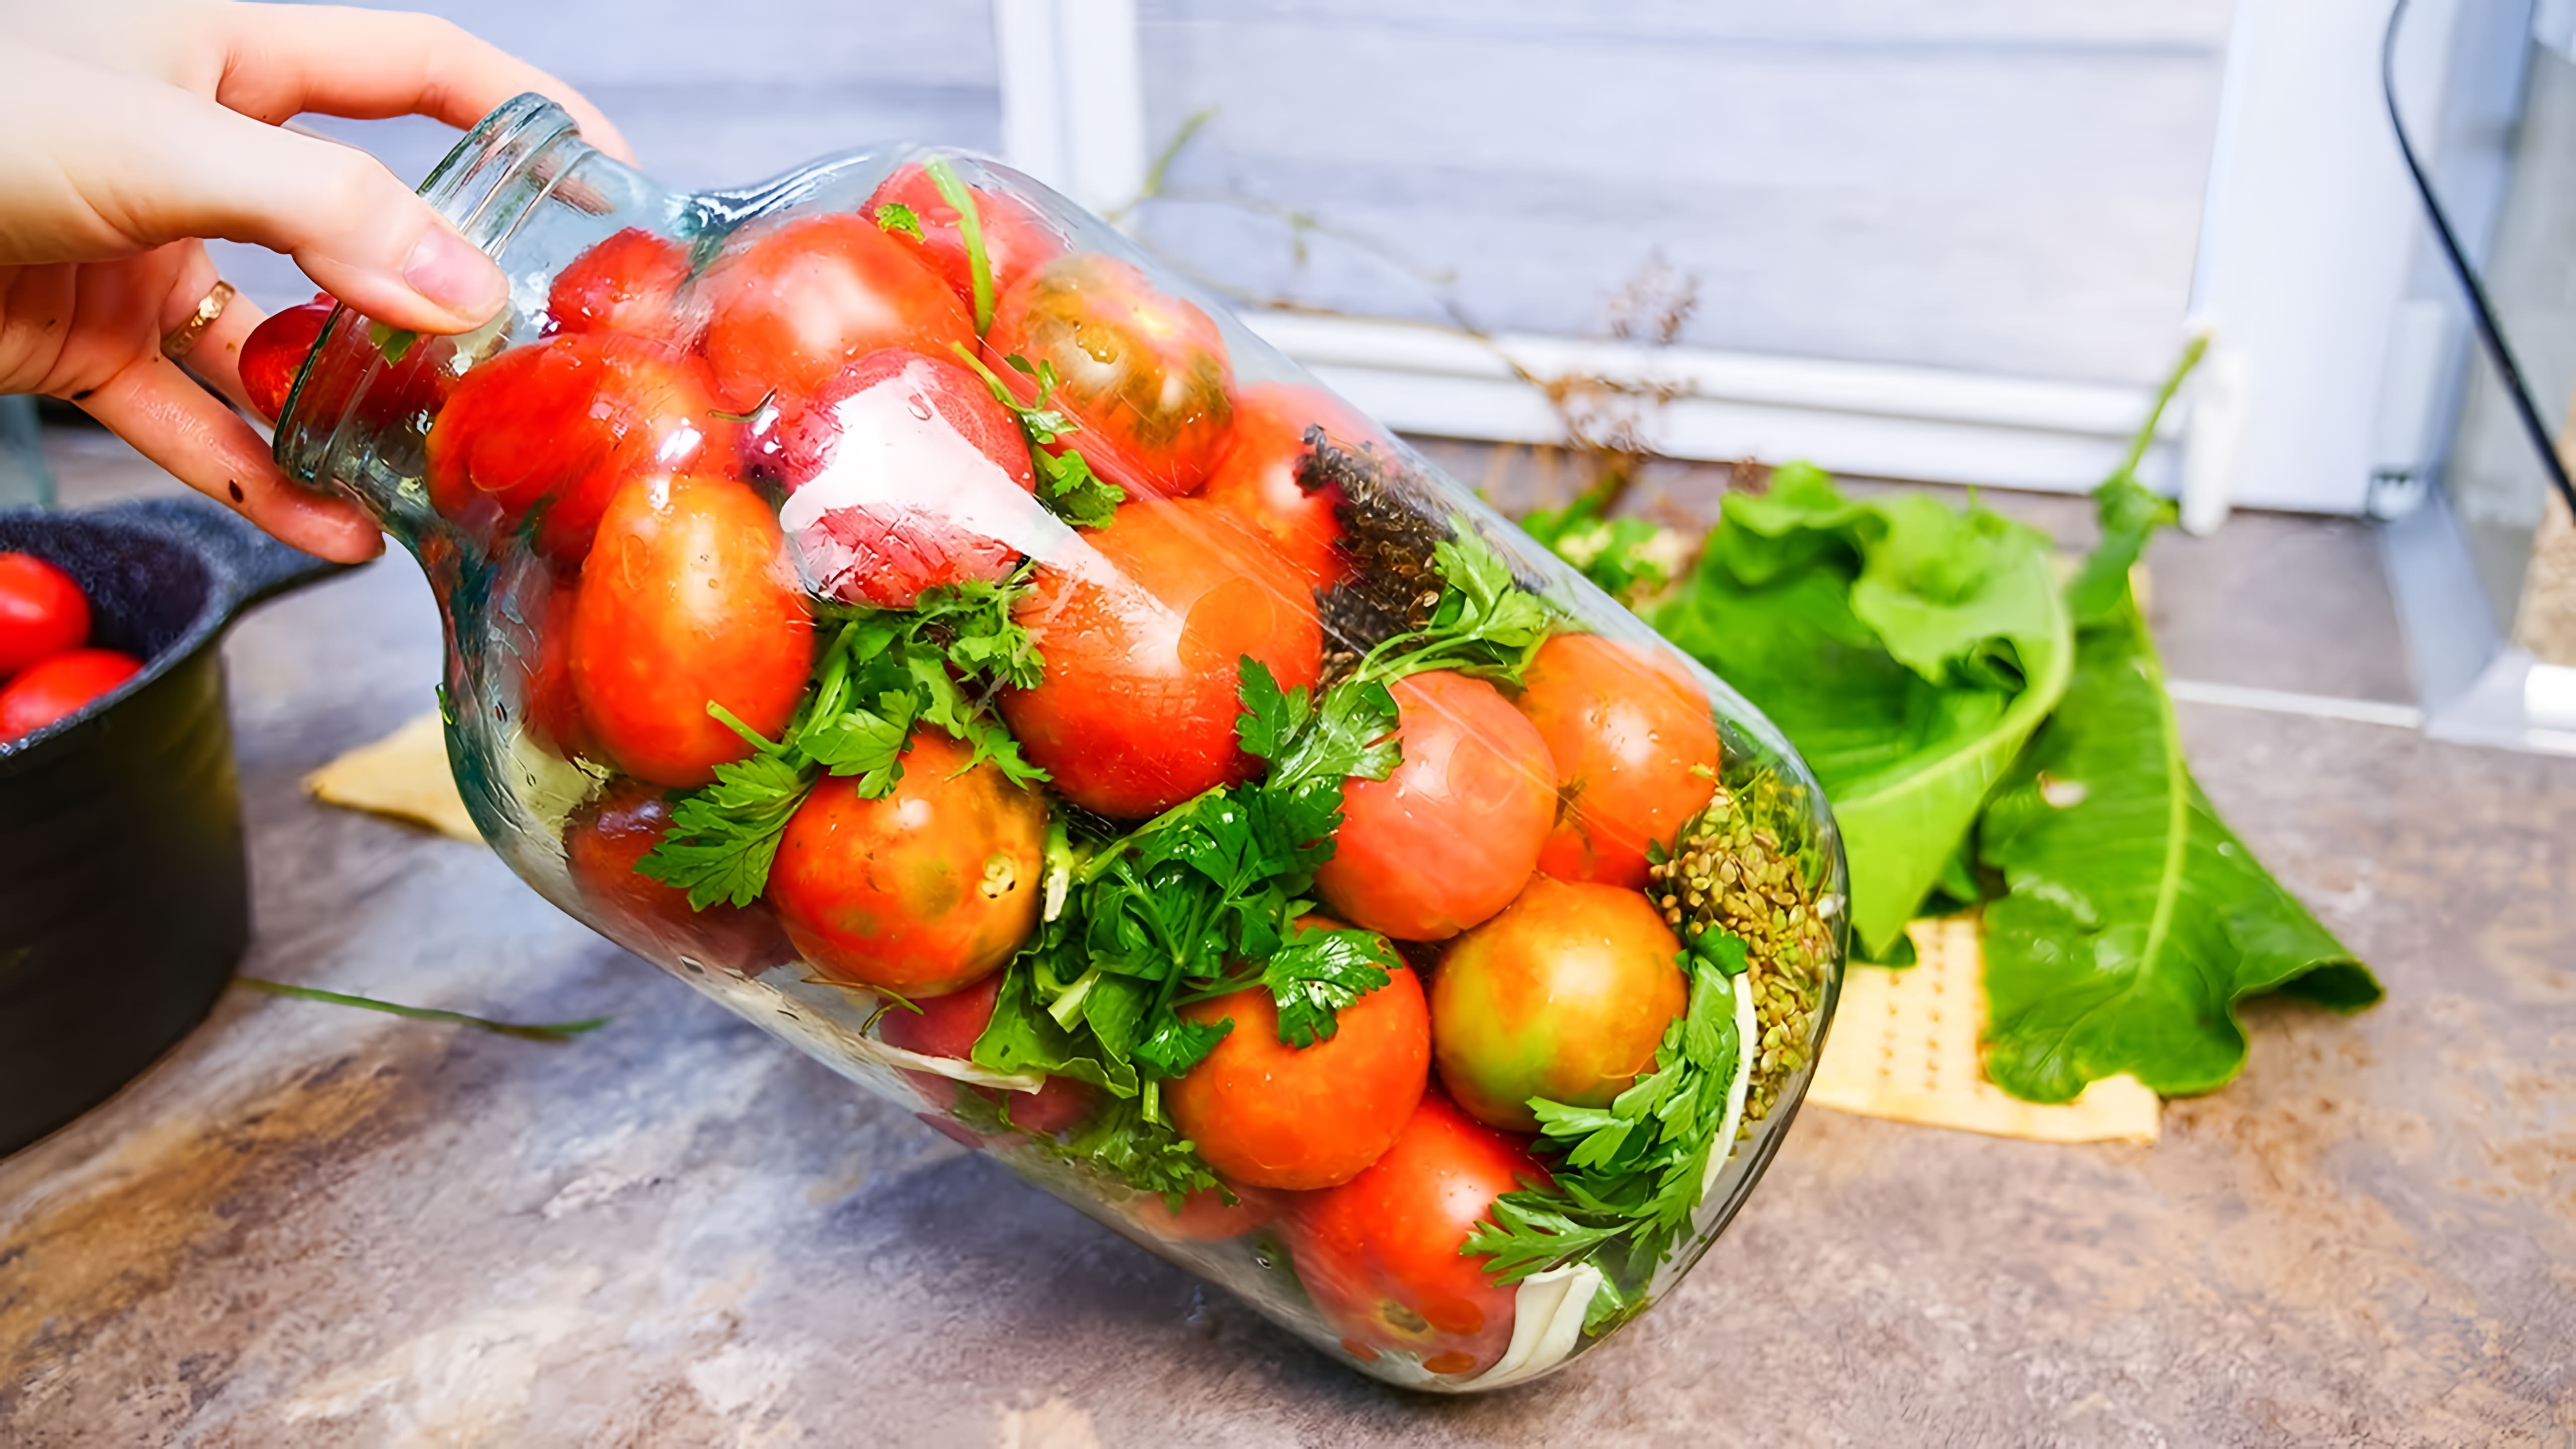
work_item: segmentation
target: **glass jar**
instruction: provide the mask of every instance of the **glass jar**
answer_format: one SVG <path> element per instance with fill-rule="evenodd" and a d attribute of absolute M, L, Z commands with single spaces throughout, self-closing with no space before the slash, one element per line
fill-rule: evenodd
<path fill-rule="evenodd" d="M 422 193 L 506 269 L 513 304 L 473 335 L 422 339 L 335 312 L 306 362 L 275 436 L 293 477 L 355 496 L 423 563 L 444 613 L 448 749 L 464 798 L 491 845 L 548 899 L 719 1001 L 1371 1375 L 1428 1389 L 1481 1390 L 1553 1369 L 1657 1301 L 1726 1226 L 1782 1139 L 1830 1020 L 1844 957 L 1845 868 L 1830 814 L 1788 743 L 1744 701 L 1092 214 L 981 157 L 912 145 L 846 152 L 745 190 L 679 194 L 592 150 L 559 108 L 526 96 L 487 117 L 428 178 Z"/>

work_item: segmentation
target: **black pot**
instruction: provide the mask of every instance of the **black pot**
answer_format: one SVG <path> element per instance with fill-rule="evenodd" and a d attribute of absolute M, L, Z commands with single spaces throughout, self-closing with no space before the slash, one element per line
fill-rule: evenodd
<path fill-rule="evenodd" d="M 0 550 L 33 553 L 69 571 L 90 598 L 93 643 L 147 659 L 142 673 L 84 711 L 12 743 L 0 743 L 0 1155 L 40 1138 L 113 1093 L 204 1019 L 249 942 L 248 880 L 218 641 L 246 607 L 339 568 L 269 539 L 237 515 L 199 499 L 154 499 L 78 513 L 0 512 Z"/>

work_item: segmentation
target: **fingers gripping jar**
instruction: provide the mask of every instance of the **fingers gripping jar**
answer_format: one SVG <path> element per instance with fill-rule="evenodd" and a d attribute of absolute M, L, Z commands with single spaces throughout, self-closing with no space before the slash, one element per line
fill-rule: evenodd
<path fill-rule="evenodd" d="M 556 106 L 525 96 L 487 117 L 428 178 L 422 193 L 506 269 L 512 305 L 473 335 L 426 339 L 334 313 L 283 409 L 276 453 L 295 478 L 357 497 L 423 564 L 444 613 L 449 754 L 467 804 L 492 847 L 551 901 L 752 1020 L 1372 1376 L 1436 1390 L 1483 1390 L 1552 1370 L 1655 1303 L 1720 1233 L 1772 1155 L 1802 1095 L 1841 981 L 1845 874 L 1834 825 L 1805 767 L 1753 708 L 1093 215 L 989 160 L 917 145 L 848 152 L 743 190 L 679 194 L 592 150 Z"/>

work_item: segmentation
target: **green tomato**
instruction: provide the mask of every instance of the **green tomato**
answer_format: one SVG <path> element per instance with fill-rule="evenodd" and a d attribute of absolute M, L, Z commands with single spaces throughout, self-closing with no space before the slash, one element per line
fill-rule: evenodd
<path fill-rule="evenodd" d="M 1488 1125 L 1526 1133 L 1539 1125 L 1527 1103 L 1534 1097 L 1581 1106 L 1606 1106 L 1649 1067 L 1666 1028 L 1687 1006 L 1687 980 L 1675 960 L 1682 946 L 1643 893 L 1615 886 L 1563 881 L 1539 874 L 1503 912 L 1453 940 L 1434 977 L 1430 1008 L 1434 1054 L 1441 1080 L 1460 1107 Z"/>

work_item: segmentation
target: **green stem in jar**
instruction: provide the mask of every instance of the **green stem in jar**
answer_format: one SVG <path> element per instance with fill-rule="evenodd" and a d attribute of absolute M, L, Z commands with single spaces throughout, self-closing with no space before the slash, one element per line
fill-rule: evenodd
<path fill-rule="evenodd" d="M 945 158 L 933 156 L 923 167 L 944 199 L 958 212 L 958 227 L 969 261 L 976 333 L 980 336 L 991 326 L 994 304 L 994 285 L 978 211 L 972 192 L 957 176 Z"/>

